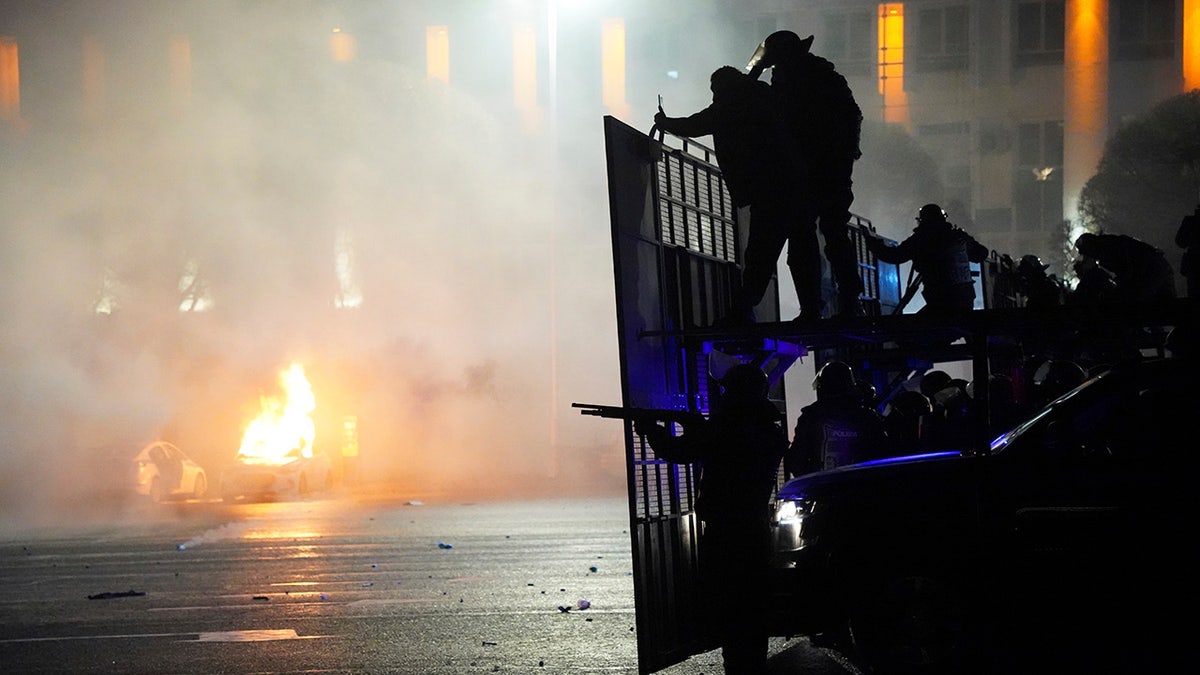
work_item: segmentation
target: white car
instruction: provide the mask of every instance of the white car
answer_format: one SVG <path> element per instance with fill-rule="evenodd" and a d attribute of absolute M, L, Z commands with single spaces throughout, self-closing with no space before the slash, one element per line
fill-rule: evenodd
<path fill-rule="evenodd" d="M 203 498 L 207 493 L 208 485 L 206 471 L 174 445 L 164 441 L 155 441 L 144 446 L 133 459 L 135 470 L 137 494 L 148 497 L 155 502 L 185 498 Z"/>

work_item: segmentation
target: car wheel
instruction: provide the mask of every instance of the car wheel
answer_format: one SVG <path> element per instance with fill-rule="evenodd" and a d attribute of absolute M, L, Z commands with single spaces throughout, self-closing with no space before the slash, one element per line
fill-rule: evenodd
<path fill-rule="evenodd" d="M 866 584 L 849 616 L 849 632 L 854 651 L 873 673 L 881 675 L 928 675 L 960 672 L 970 651 L 966 642 L 968 635 L 965 605 L 961 586 L 952 575 L 937 572 L 897 571 L 879 576 L 873 583 Z"/>
<path fill-rule="evenodd" d="M 193 497 L 197 499 L 201 499 L 205 497 L 207 493 L 207 482 L 205 474 L 198 474 L 195 480 L 193 490 Z"/>

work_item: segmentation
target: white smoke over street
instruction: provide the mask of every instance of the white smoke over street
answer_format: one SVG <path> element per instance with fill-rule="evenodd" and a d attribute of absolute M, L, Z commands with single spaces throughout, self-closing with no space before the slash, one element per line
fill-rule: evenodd
<path fill-rule="evenodd" d="M 0 410 L 0 517 L 31 518 L 58 504 L 88 504 L 88 494 L 124 480 L 124 466 L 96 465 L 106 448 L 170 439 L 206 468 L 215 487 L 262 395 L 276 392 L 278 372 L 294 361 L 304 364 L 316 398 L 317 446 L 338 456 L 344 419 L 357 418 L 360 448 L 354 477 L 409 490 L 474 496 L 624 491 L 621 423 L 576 415 L 570 402 L 620 402 L 602 122 L 598 29 L 606 2 L 573 16 L 567 2 L 559 9 L 552 84 L 544 36 L 539 48 L 538 129 L 529 134 L 512 102 L 512 24 L 520 20 L 544 29 L 546 2 L 521 15 L 517 3 L 159 2 L 12 1 L 0 13 L 0 34 L 21 47 L 21 118 L 0 125 Z M 627 100 L 619 117 L 646 130 L 664 87 L 670 114 L 688 114 L 708 104 L 708 73 L 726 63 L 742 65 L 762 35 L 718 12 L 694 11 L 684 26 L 672 5 L 614 2 L 613 14 L 630 13 Z M 451 25 L 451 81 L 430 80 L 423 65 L 427 25 Z M 340 62 L 330 52 L 335 28 L 354 40 L 354 58 Z M 672 31 L 703 41 L 703 49 L 670 44 L 653 31 L 674 21 Z"/>

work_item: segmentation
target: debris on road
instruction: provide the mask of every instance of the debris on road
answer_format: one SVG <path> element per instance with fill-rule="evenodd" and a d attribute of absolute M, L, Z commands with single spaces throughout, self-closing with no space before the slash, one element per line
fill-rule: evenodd
<path fill-rule="evenodd" d="M 452 549 L 454 545 L 440 541 L 437 544 L 437 545 L 439 549 Z"/>
<path fill-rule="evenodd" d="M 119 592 L 105 592 L 87 596 L 88 600 L 107 599 L 129 597 L 134 597 L 145 596 L 147 593 L 131 590 L 127 591 Z"/>

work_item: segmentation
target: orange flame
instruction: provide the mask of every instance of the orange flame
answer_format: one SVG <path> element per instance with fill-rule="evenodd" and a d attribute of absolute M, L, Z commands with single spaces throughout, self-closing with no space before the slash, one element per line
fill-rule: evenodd
<path fill-rule="evenodd" d="M 271 396 L 260 396 L 261 414 L 247 425 L 238 454 L 238 460 L 245 463 L 258 464 L 282 465 L 301 457 L 312 457 L 312 451 L 315 428 L 310 415 L 315 408 L 315 397 L 301 365 L 295 363 L 280 373 L 279 380 L 285 394 L 284 400 Z"/>

